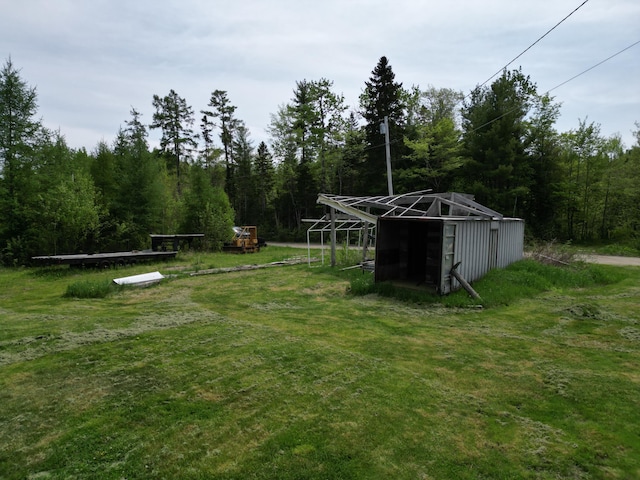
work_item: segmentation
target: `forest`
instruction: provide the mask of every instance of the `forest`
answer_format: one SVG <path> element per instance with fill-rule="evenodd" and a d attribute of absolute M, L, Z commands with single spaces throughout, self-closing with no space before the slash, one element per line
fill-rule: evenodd
<path fill-rule="evenodd" d="M 262 238 L 288 240 L 304 238 L 305 219 L 320 217 L 324 212 L 316 203 L 318 193 L 353 195 L 383 195 L 387 193 L 385 138 L 379 126 L 388 117 L 394 194 L 430 189 L 436 192 L 454 191 L 473 194 L 477 201 L 508 216 L 524 218 L 529 239 L 583 242 L 612 241 L 640 248 L 640 124 L 636 123 L 635 144 L 627 148 L 619 136 L 603 137 L 599 124 L 580 119 L 575 129 L 560 133 L 555 127 L 562 106 L 551 96 L 538 93 L 535 82 L 520 69 L 506 70 L 489 85 L 480 85 L 467 94 L 447 88 L 405 86 L 397 80 L 388 59 L 382 56 L 364 83 L 358 105 L 348 105 L 329 79 L 295 81 L 289 103 L 281 104 L 270 117 L 269 142 L 255 145 L 226 90 L 213 90 L 207 104 L 197 111 L 175 91 L 149 96 L 155 111 L 148 124 L 134 107 L 111 145 L 102 141 L 90 148 L 71 149 L 66 143 L 63 132 L 47 130 L 38 118 L 37 93 L 9 58 L 0 69 L 0 264 L 25 265 L 33 255 L 148 249 L 150 233 L 206 233 L 204 248 L 217 250 L 230 238 L 232 225 L 257 225 Z M 152 129 L 162 134 L 159 146 L 151 148 L 147 137 Z"/>

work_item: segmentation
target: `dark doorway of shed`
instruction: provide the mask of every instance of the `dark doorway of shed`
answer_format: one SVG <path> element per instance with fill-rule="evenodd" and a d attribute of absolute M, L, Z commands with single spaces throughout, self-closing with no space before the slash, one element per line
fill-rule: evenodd
<path fill-rule="evenodd" d="M 389 281 L 400 286 L 437 291 L 441 276 L 442 250 L 442 222 L 438 220 L 387 218 L 379 220 L 376 250 L 376 282 Z"/>

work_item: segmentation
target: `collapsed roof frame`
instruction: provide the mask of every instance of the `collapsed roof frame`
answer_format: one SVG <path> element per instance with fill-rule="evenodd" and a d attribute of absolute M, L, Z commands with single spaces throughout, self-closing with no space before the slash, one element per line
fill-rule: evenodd
<path fill-rule="evenodd" d="M 376 229 L 378 217 L 384 217 L 388 216 L 414 218 L 455 218 L 491 220 L 501 220 L 505 217 L 498 212 L 475 202 L 472 195 L 454 192 L 440 193 L 432 193 L 432 190 L 423 190 L 399 195 L 373 196 L 348 196 L 328 194 L 318 194 L 317 203 L 327 206 L 348 216 L 345 221 L 356 222 L 361 230 L 366 227 L 367 231 Z M 322 260 L 324 264 L 324 231 L 332 232 L 331 238 L 332 262 L 335 257 L 335 231 L 356 230 L 355 222 L 349 226 L 345 223 L 338 224 L 331 221 L 330 214 L 326 214 L 319 220 L 304 220 L 315 224 L 307 231 L 308 254 L 310 258 L 310 246 L 309 231 L 321 231 L 322 255 Z M 363 246 L 363 261 L 366 256 L 367 240 Z"/>
<path fill-rule="evenodd" d="M 505 217 L 498 212 L 473 201 L 473 196 L 454 192 L 442 193 L 430 193 L 432 190 L 424 190 L 400 195 L 359 197 L 324 194 L 319 194 L 317 203 L 325 205 L 347 214 L 355 216 L 365 222 L 373 223 L 377 221 L 378 216 L 429 217 L 479 217 L 485 219 L 501 220 Z M 371 211 L 380 212 L 379 215 L 372 214 Z"/>

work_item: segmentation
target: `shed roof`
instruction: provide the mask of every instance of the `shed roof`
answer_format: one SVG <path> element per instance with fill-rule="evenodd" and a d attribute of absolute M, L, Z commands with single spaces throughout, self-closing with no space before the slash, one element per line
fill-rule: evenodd
<path fill-rule="evenodd" d="M 387 196 L 365 196 L 361 197 L 324 194 L 319 194 L 317 202 L 358 218 L 362 221 L 370 223 L 375 223 L 378 217 L 392 216 L 397 217 L 435 217 L 458 218 L 470 217 L 480 219 L 502 220 L 505 216 L 474 201 L 472 195 L 453 192 L 441 193 L 432 193 L 430 189 L 401 195 Z"/>

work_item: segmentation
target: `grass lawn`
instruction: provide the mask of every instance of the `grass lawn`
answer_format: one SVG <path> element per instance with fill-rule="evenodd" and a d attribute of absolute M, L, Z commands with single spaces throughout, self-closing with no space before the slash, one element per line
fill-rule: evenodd
<path fill-rule="evenodd" d="M 490 308 L 471 308 L 462 291 L 440 304 L 441 299 L 403 301 L 376 294 L 352 295 L 350 286 L 367 280 L 364 273 L 303 265 L 191 277 L 188 272 L 247 263 L 265 263 L 303 254 L 307 251 L 270 247 L 255 255 L 189 254 L 167 264 L 142 265 L 111 271 L 65 269 L 0 269 L 0 479 L 124 478 L 209 479 L 623 479 L 640 478 L 640 267 L 580 267 L 595 281 L 586 283 L 549 266 L 541 271 L 529 261 L 473 284 Z M 98 282 L 156 270 L 173 276 L 152 287 L 119 289 L 102 298 L 76 298 L 64 296 L 70 284 Z"/>

